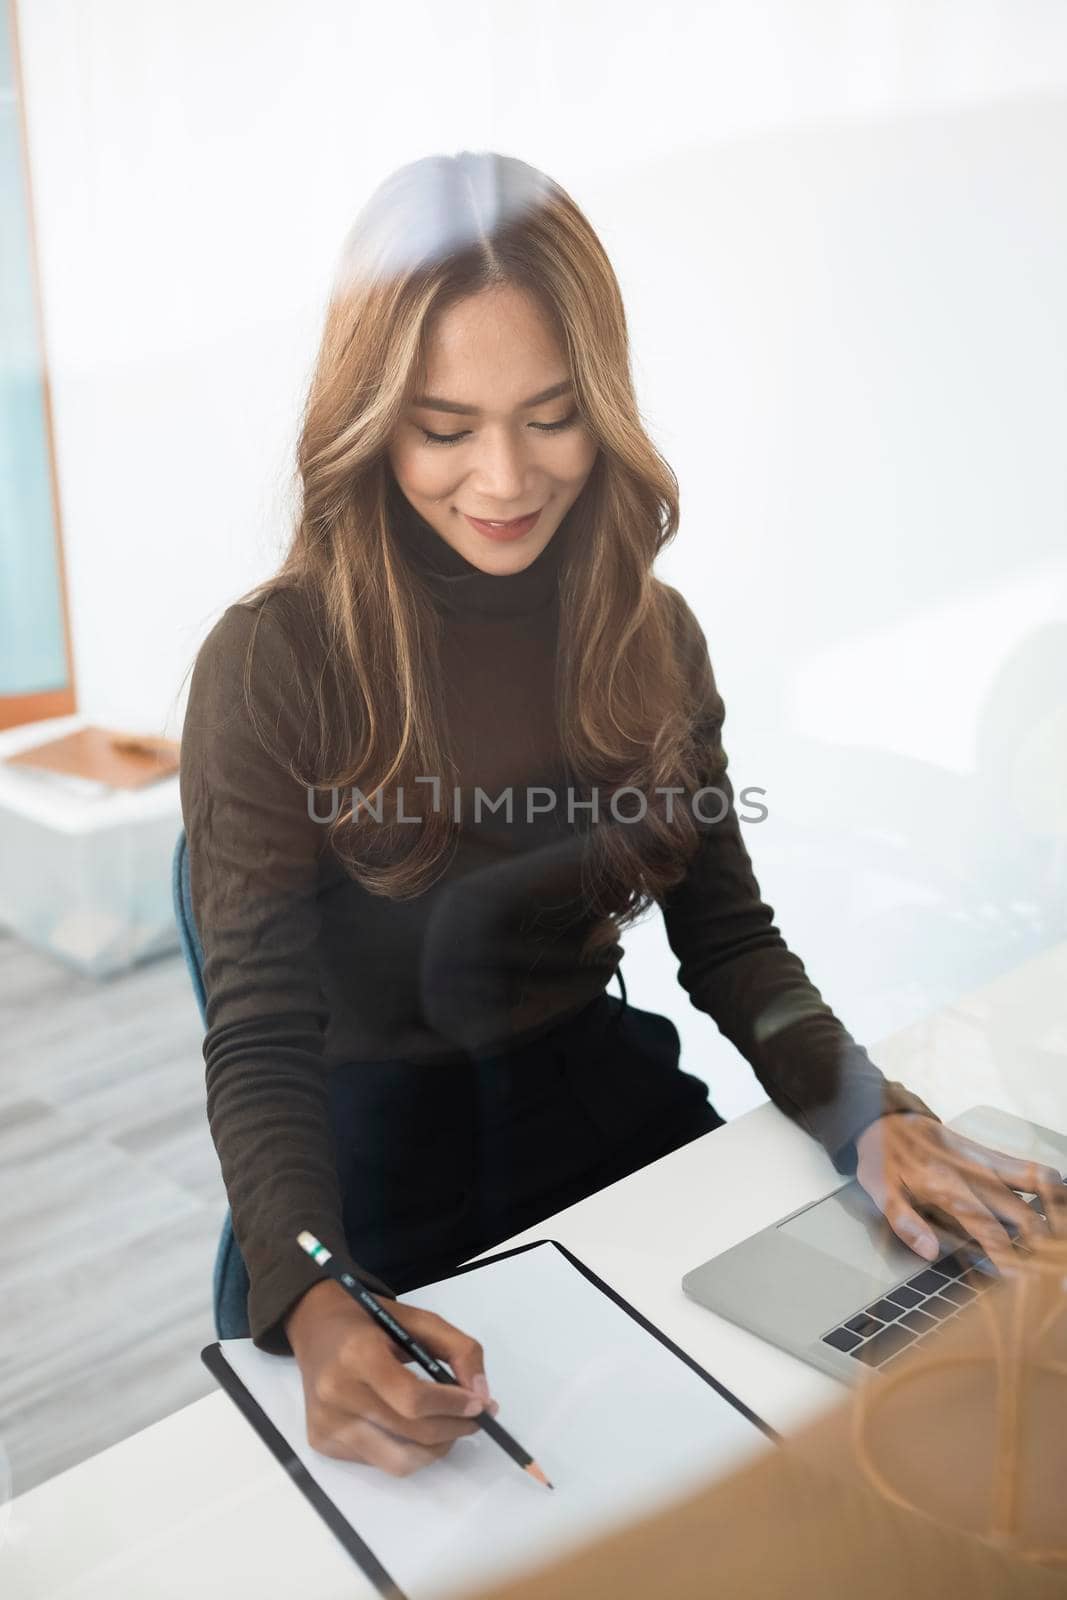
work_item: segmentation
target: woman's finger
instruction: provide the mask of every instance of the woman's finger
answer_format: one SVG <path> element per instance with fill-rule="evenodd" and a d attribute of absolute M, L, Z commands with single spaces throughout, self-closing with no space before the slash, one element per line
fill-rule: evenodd
<path fill-rule="evenodd" d="M 1062 1185 L 1064 1177 L 1052 1167 L 990 1149 L 950 1130 L 945 1130 L 950 1136 L 950 1149 L 954 1149 L 963 1160 L 988 1173 L 993 1173 L 1014 1190 L 1031 1194 L 1040 1194 L 1042 1187 L 1047 1188 L 1053 1184 Z"/>
<path fill-rule="evenodd" d="M 407 1476 L 443 1456 L 451 1446 L 449 1442 L 424 1445 L 400 1438 L 363 1417 L 335 1421 L 327 1433 L 308 1438 L 312 1447 L 322 1454 L 338 1459 L 358 1461 L 377 1467 L 393 1476 Z"/>
<path fill-rule="evenodd" d="M 1067 1239 L 1067 1183 L 1044 1183 L 1038 1191 L 1039 1198 L 1051 1236 L 1058 1239 Z"/>
<path fill-rule="evenodd" d="M 937 1238 L 929 1226 L 908 1202 L 901 1185 L 888 1185 L 876 1181 L 868 1191 L 884 1215 L 894 1233 L 911 1249 L 924 1260 L 934 1261 L 940 1253 L 940 1246 Z"/>
<path fill-rule="evenodd" d="M 485 1372 L 484 1352 L 479 1341 L 443 1318 L 423 1307 L 405 1307 L 405 1326 L 437 1359 L 449 1365 L 459 1385 L 464 1389 L 475 1394 L 487 1405 L 491 1396 Z"/>
<path fill-rule="evenodd" d="M 856 1179 L 886 1218 L 891 1228 L 905 1244 L 925 1260 L 934 1260 L 940 1250 L 939 1240 L 930 1227 L 909 1204 L 903 1184 L 898 1177 L 888 1177 L 883 1138 L 872 1150 L 869 1139 L 861 1142 Z"/>
<path fill-rule="evenodd" d="M 415 1417 L 405 1417 L 396 1412 L 372 1390 L 363 1406 L 362 1417 L 366 1420 L 404 1442 L 411 1442 L 429 1447 L 453 1442 L 456 1438 L 480 1432 L 479 1422 L 465 1416 L 445 1416 L 433 1414 Z M 494 1400 L 486 1409 L 493 1415 L 499 1406 Z"/>
<path fill-rule="evenodd" d="M 968 1175 L 969 1184 L 972 1190 L 995 1215 L 1015 1228 L 1021 1241 L 1030 1248 L 1042 1237 L 1047 1237 L 1049 1230 L 1044 1218 L 1005 1184 L 985 1174 L 974 1176 Z"/>
<path fill-rule="evenodd" d="M 933 1197 L 938 1208 L 951 1219 L 955 1228 L 969 1238 L 973 1238 L 997 1268 L 1002 1271 L 1010 1270 L 1016 1262 L 1010 1236 L 991 1210 L 967 1185 L 961 1181 L 956 1184 L 947 1184 Z M 912 1197 L 922 1203 L 925 1197 L 912 1191 Z"/>

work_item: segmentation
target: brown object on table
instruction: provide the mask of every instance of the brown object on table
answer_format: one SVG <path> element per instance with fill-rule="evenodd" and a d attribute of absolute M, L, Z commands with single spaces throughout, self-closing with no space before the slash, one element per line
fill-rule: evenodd
<path fill-rule="evenodd" d="M 180 746 L 177 740 L 114 731 L 91 725 L 4 758 L 6 764 L 98 782 L 113 788 L 137 789 L 178 772 Z"/>
<path fill-rule="evenodd" d="M 1054 1562 L 1067 1516 L 1067 1368 L 1062 1365 L 1067 1327 L 1062 1240 L 1055 1249 L 1035 1251 L 1033 1271 L 989 1288 L 936 1337 L 930 1350 L 903 1352 L 884 1373 L 868 1377 L 847 1401 L 754 1463 L 661 1511 L 521 1577 L 463 1595 L 464 1600 L 705 1600 L 716 1594 L 736 1600 L 817 1600 L 840 1595 L 865 1600 L 1040 1600 L 1067 1596 L 1067 1567 L 1023 1559 L 1020 1549 Z M 1024 1357 L 1004 1390 L 1008 1358 Z M 1014 1487 L 1005 1497 L 1004 1465 Z M 556 1493 L 568 1492 L 561 1474 Z"/>

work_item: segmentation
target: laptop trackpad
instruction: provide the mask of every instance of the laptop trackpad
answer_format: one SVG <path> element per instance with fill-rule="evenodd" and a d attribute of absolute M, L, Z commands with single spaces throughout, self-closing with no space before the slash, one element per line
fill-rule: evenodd
<path fill-rule="evenodd" d="M 920 1271 L 925 1263 L 896 1237 L 881 1213 L 859 1185 L 854 1182 L 778 1226 L 779 1232 L 845 1265 L 856 1268 L 872 1281 L 872 1286 L 888 1289 L 909 1274 Z"/>

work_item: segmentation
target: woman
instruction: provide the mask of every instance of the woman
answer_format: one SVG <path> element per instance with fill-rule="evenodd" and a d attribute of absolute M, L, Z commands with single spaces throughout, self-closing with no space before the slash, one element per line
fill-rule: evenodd
<path fill-rule="evenodd" d="M 1010 1245 L 1004 1221 L 1028 1232 L 1039 1223 L 1010 1187 L 1035 1188 L 1037 1173 L 950 1135 L 920 1100 L 883 1076 L 826 1005 L 774 925 L 742 842 L 720 736 L 724 714 L 701 629 L 679 593 L 652 576 L 654 559 L 678 528 L 677 481 L 643 430 L 631 382 L 624 310 L 612 268 L 588 222 L 560 187 L 516 159 L 466 153 L 414 162 L 384 183 L 357 219 L 330 304 L 299 443 L 302 512 L 281 570 L 218 619 L 197 658 L 183 735 L 181 789 L 208 1007 L 205 1059 L 209 1118 L 249 1279 L 249 1331 L 264 1350 L 293 1351 L 304 1375 L 309 1440 L 319 1450 L 405 1474 L 446 1452 L 488 1396 L 481 1348 L 461 1330 L 414 1306 L 397 1316 L 454 1366 L 459 1387 L 429 1386 L 398 1359 L 390 1340 L 294 1244 L 304 1227 L 352 1258 L 379 1293 L 403 1292 L 720 1124 L 701 1080 L 680 1070 L 674 1025 L 604 992 L 622 954 L 617 932 L 653 903 L 661 907 L 683 987 L 749 1060 L 771 1098 L 822 1143 L 842 1172 L 855 1171 L 900 1236 L 928 1259 L 938 1244 L 916 1207 L 935 1203 L 1000 1259 Z"/>

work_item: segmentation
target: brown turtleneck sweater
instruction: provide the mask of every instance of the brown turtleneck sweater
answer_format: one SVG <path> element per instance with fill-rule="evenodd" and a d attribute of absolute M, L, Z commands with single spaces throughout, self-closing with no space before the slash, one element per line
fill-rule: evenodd
<path fill-rule="evenodd" d="M 623 951 L 617 943 L 592 962 L 577 959 L 590 917 L 544 918 L 542 910 L 578 894 L 578 839 L 567 819 L 552 696 L 559 614 L 558 574 L 566 524 L 534 562 L 520 574 L 497 578 L 471 566 L 408 507 L 398 522 L 404 546 L 445 615 L 441 667 L 457 784 L 464 799 L 458 846 L 443 876 L 415 900 L 391 901 L 363 890 L 324 849 L 325 828 L 308 815 L 306 791 L 263 748 L 244 707 L 243 673 L 250 633 L 260 608 L 251 684 L 257 713 L 294 750 L 302 723 L 299 667 L 274 600 L 229 605 L 197 654 L 183 728 L 180 783 L 195 921 L 205 957 L 207 1110 L 231 1207 L 234 1232 L 250 1274 L 250 1332 L 261 1349 L 288 1351 L 283 1316 L 320 1274 L 293 1241 L 307 1227 L 336 1252 L 346 1252 L 325 1073 L 337 1065 L 362 1061 L 448 1062 L 507 1050 L 576 1013 L 605 989 Z M 841 1171 L 854 1171 L 856 1135 L 883 1111 L 928 1108 L 882 1075 L 823 1000 L 775 926 L 741 837 L 720 739 L 723 711 L 702 631 L 685 607 L 687 638 L 679 642 L 699 664 L 718 787 L 732 799 L 728 817 L 706 830 L 684 882 L 665 899 L 663 913 L 681 984 L 752 1066 L 771 1099 L 820 1141 Z M 514 816 L 472 808 L 476 785 L 492 798 L 511 787 Z M 390 1286 L 361 1267 L 369 1286 L 390 1295 Z"/>

